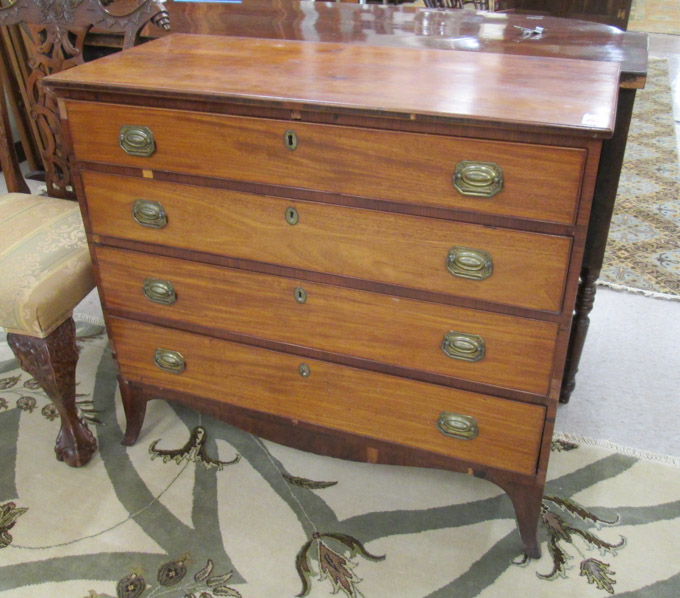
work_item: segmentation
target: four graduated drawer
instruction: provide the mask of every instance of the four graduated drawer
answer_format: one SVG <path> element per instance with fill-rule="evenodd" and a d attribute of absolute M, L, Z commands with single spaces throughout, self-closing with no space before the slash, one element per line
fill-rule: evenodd
<path fill-rule="evenodd" d="M 109 323 L 122 375 L 129 380 L 216 398 L 227 403 L 316 425 L 413 447 L 517 472 L 531 473 L 535 471 L 545 414 L 544 407 L 439 386 L 258 348 L 118 318 L 110 317 Z M 468 423 L 467 430 L 461 430 L 461 422 Z"/>
<path fill-rule="evenodd" d="M 582 149 L 156 109 L 107 105 L 94 121 L 90 104 L 75 102 L 68 106 L 76 159 L 143 168 L 143 178 L 83 170 L 91 234 L 227 257 L 236 268 L 105 247 L 95 248 L 106 310 L 140 320 L 155 319 L 172 325 L 170 329 L 116 317 L 108 318 L 125 379 L 215 397 L 228 379 L 230 404 L 522 473 L 535 472 L 546 408 L 323 361 L 304 359 L 282 351 L 293 346 L 318 350 L 324 359 L 342 356 L 397 368 L 394 372 L 422 372 L 504 389 L 546 395 L 552 382 L 559 327 L 555 321 L 521 317 L 408 298 L 399 294 L 399 288 L 465 298 L 557 314 L 561 312 L 573 238 L 380 210 L 380 200 L 473 212 L 488 215 L 574 225 L 587 151 Z M 157 180 L 158 170 L 277 186 L 281 195 L 274 196 Z M 257 263 L 382 284 L 381 293 L 258 271 Z M 336 203 L 338 194 L 379 200 L 362 208 Z M 320 201 L 292 199 L 300 188 L 313 191 Z M 248 338 L 272 343 L 283 352 L 252 347 Z M 474 439 L 450 438 L 472 422 Z M 181 330 L 184 325 L 207 331 L 208 337 Z M 215 332 L 226 334 L 240 343 L 214 337 Z"/>
<path fill-rule="evenodd" d="M 539 394 L 547 393 L 553 365 L 558 324 L 403 298 L 376 293 L 144 254 L 101 247 L 96 252 L 104 298 L 108 308 L 125 312 L 143 318 L 149 316 L 169 319 L 179 326 L 183 323 L 198 325 L 209 322 L 211 328 L 360 358 L 373 361 Z"/>
<path fill-rule="evenodd" d="M 482 140 L 435 135 L 170 110 L 71 102 L 68 109 L 76 159 L 208 176 L 401 202 L 569 224 L 574 223 L 587 151 L 583 149 Z M 153 137 L 154 143 L 148 156 L 130 155 L 118 146 L 122 128 L 133 146 L 144 146 L 144 137 Z"/>
<path fill-rule="evenodd" d="M 164 245 L 343 276 L 411 288 L 554 312 L 560 312 L 572 242 L 570 238 L 363 209 L 255 195 L 246 193 L 84 171 L 82 177 L 89 202 L 88 208 L 92 231 L 96 234 Z M 164 216 L 144 226 L 133 218 L 133 208 L 145 207 Z"/>

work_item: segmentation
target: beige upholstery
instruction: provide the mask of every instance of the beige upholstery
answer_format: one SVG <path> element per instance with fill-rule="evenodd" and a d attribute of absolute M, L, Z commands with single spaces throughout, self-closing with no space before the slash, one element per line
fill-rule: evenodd
<path fill-rule="evenodd" d="M 0 196 L 0 304 L 0 326 L 10 332 L 42 338 L 48 335 L 71 315 L 73 309 L 94 287 L 94 278 L 79 206 L 76 202 L 15 193 Z"/>

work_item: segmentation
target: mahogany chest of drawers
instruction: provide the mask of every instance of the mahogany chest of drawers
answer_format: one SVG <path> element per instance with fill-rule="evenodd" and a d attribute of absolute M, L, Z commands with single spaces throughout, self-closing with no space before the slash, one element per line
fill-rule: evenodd
<path fill-rule="evenodd" d="M 347 459 L 444 468 L 485 477 L 505 489 L 514 503 L 524 547 L 530 557 L 538 554 L 536 531 L 579 269 L 602 138 L 612 133 L 619 68 L 612 64 L 512 56 L 202 36 L 175 35 L 73 69 L 45 80 L 57 93 L 74 160 L 77 187 L 110 336 L 119 367 L 121 391 L 128 422 L 124 442 L 133 444 L 141 431 L 147 399 L 160 396 L 208 410 L 249 431 L 285 444 Z"/>

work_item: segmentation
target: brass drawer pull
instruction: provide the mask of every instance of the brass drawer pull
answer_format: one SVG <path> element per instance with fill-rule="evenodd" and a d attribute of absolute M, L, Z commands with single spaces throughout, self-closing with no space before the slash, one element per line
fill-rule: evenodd
<path fill-rule="evenodd" d="M 450 412 L 442 412 L 439 417 L 437 423 L 437 427 L 442 434 L 454 438 L 465 440 L 471 440 L 478 436 L 478 424 L 475 418 L 471 416 L 463 415 Z"/>
<path fill-rule="evenodd" d="M 448 357 L 465 361 L 475 362 L 481 360 L 485 354 L 485 342 L 482 336 L 452 331 L 445 335 L 441 346 L 442 350 Z"/>
<path fill-rule="evenodd" d="M 143 284 L 143 293 L 148 299 L 159 304 L 170 305 L 176 301 L 176 293 L 174 287 L 170 282 L 158 279 L 146 278 Z"/>
<path fill-rule="evenodd" d="M 298 211 L 293 207 L 288 207 L 285 211 L 285 218 L 289 225 L 295 225 L 298 223 L 299 219 Z"/>
<path fill-rule="evenodd" d="M 146 126 L 124 125 L 120 127 L 119 142 L 120 147 L 129 155 L 143 157 L 150 157 L 156 150 L 153 132 Z"/>
<path fill-rule="evenodd" d="M 161 203 L 154 201 L 140 199 L 136 199 L 133 203 L 132 212 L 132 216 L 137 223 L 143 226 L 159 229 L 165 227 L 168 221 L 165 211 Z"/>
<path fill-rule="evenodd" d="M 488 198 L 492 197 L 501 191 L 503 187 L 503 172 L 500 166 L 494 163 L 490 163 L 470 161 L 461 161 L 456 166 L 453 177 L 453 186 L 462 194 L 466 196 L 481 197 Z"/>
<path fill-rule="evenodd" d="M 298 148 L 298 138 L 296 134 L 293 130 L 286 130 L 284 134 L 284 145 L 288 150 L 293 151 Z"/>
<path fill-rule="evenodd" d="M 483 250 L 464 247 L 453 247 L 449 252 L 446 261 L 446 267 L 451 274 L 457 277 L 475 280 L 483 280 L 489 277 L 493 272 L 493 263 L 492 256 L 487 252 Z"/>
<path fill-rule="evenodd" d="M 156 366 L 165 371 L 178 374 L 183 372 L 185 368 L 185 363 L 184 358 L 180 352 L 159 348 L 157 348 L 154 355 L 154 362 Z"/>

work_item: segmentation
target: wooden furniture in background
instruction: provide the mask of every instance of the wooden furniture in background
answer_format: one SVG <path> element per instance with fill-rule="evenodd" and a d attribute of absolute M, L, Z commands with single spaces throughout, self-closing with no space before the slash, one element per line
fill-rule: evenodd
<path fill-rule="evenodd" d="M 472 5 L 477 10 L 489 10 L 489 0 L 424 0 L 425 6 L 433 8 L 440 8 L 463 9 L 467 5 Z"/>
<path fill-rule="evenodd" d="M 158 397 L 185 402 L 218 415 L 251 432 L 280 443 L 333 456 L 371 462 L 439 467 L 483 477 L 505 488 L 513 501 L 525 550 L 532 558 L 540 554 L 536 535 L 555 416 L 602 140 L 612 133 L 619 78 L 618 64 L 429 50 L 179 34 L 50 77 L 72 143 L 77 184 L 110 337 L 115 350 L 127 422 L 125 444 L 135 443 L 142 427 L 147 400 Z"/>
<path fill-rule="evenodd" d="M 46 2 L 39 0 L 15 0 L 0 10 L 0 24 L 2 28 L 2 56 L 6 73 L 3 79 L 8 88 L 13 106 L 20 106 L 18 95 L 30 118 L 25 120 L 21 111 L 15 108 L 16 121 L 21 125 L 22 137 L 32 169 L 37 167 L 32 148 L 36 148 L 41 159 L 48 193 L 53 197 L 76 198 L 71 183 L 70 165 L 63 149 L 61 129 L 54 99 L 42 86 L 42 79 L 46 76 L 84 62 L 84 46 L 86 34 L 92 29 L 120 34 L 123 48 L 132 47 L 139 38 L 140 31 L 150 22 L 161 28 L 169 29 L 169 17 L 160 0 L 144 0 L 139 5 L 135 2 L 125 14 L 113 14 L 103 4 L 111 4 L 111 0 L 103 3 L 98 0 L 77 0 L 69 2 Z M 32 128 L 32 136 L 28 137 L 26 123 Z"/>
<path fill-rule="evenodd" d="M 9 193 L 0 196 L 0 326 L 8 331 L 7 341 L 23 369 L 35 378 L 53 402 L 62 422 L 55 446 L 57 458 L 74 467 L 82 466 L 89 461 L 97 446 L 95 439 L 79 415 L 75 400 L 75 378 L 78 355 L 72 310 L 94 287 L 94 278 L 79 207 L 74 202 L 32 195 L 21 173 L 10 128 L 4 93 L 0 86 L 0 161 Z"/>
<path fill-rule="evenodd" d="M 507 11 L 530 14 L 544 14 L 566 18 L 597 22 L 617 27 L 625 31 L 627 27 L 633 0 L 495 0 L 496 10 L 500 12 Z"/>

